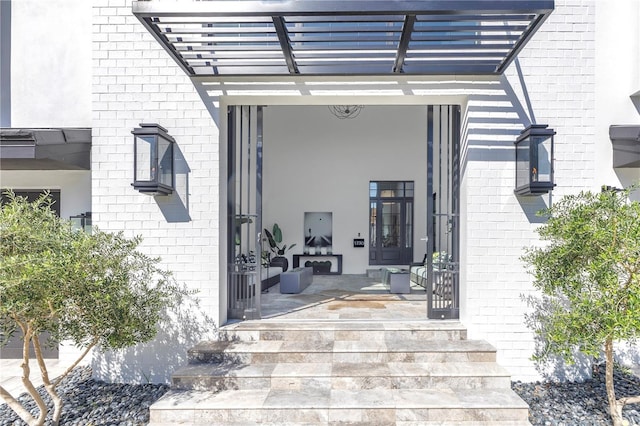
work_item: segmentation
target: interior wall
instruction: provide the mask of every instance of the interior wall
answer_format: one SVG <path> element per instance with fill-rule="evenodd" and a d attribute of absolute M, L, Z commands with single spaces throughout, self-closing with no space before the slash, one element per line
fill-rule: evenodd
<path fill-rule="evenodd" d="M 326 106 L 269 106 L 264 111 L 263 225 L 268 228 L 277 222 L 283 231 L 283 244 L 298 244 L 287 256 L 292 263 L 292 254 L 302 253 L 304 238 L 304 212 L 333 212 L 333 253 L 343 254 L 343 274 L 361 274 L 376 266 L 369 266 L 369 181 L 374 180 L 402 180 L 415 182 L 414 209 L 414 260 L 422 260 L 425 248 L 420 238 L 426 234 L 426 149 L 427 123 L 426 106 L 366 106 L 357 118 L 349 119 L 337 119 Z M 353 238 L 365 238 L 365 248 L 353 248 Z"/>

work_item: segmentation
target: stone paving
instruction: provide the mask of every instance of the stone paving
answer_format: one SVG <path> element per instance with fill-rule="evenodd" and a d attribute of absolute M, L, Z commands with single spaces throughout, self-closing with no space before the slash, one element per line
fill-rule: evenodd
<path fill-rule="evenodd" d="M 485 342 L 467 340 L 465 327 L 456 321 L 430 321 L 426 319 L 426 295 L 423 287 L 413 286 L 410 294 L 390 294 L 388 285 L 364 275 L 342 275 L 338 276 L 314 276 L 314 283 L 300 294 L 280 294 L 278 285 L 261 294 L 263 320 L 238 322 L 222 327 L 230 334 L 227 342 L 203 342 L 202 346 L 189 349 L 191 358 L 223 357 L 216 360 L 190 364 L 177 370 L 173 377 L 173 390 L 151 408 L 151 425 L 193 424 L 459 424 L 527 425 L 527 406 L 509 387 L 510 379 L 507 372 L 495 363 L 495 349 Z M 0 361 L 0 382 L 14 390 L 21 386 L 20 378 L 7 371 L 17 372 L 20 360 Z M 62 367 L 53 361 L 52 376 Z M 37 373 L 37 366 L 32 365 L 33 373 Z"/>
<path fill-rule="evenodd" d="M 510 388 L 510 377 L 506 370 L 495 363 L 495 348 L 484 341 L 466 340 L 466 329 L 457 321 L 426 320 L 426 293 L 422 287 L 414 286 L 409 294 L 390 294 L 388 285 L 364 275 L 342 275 L 338 276 L 315 276 L 312 284 L 299 294 L 281 294 L 277 285 L 261 295 L 262 319 L 231 323 L 222 328 L 223 341 L 202 343 L 189 350 L 190 363 L 175 371 L 172 380 L 172 390 L 151 407 L 151 425 L 241 424 L 396 425 L 527 425 L 527 406 Z"/>
<path fill-rule="evenodd" d="M 21 359 L 0 359 L 0 384 L 10 393 L 14 396 L 18 396 L 23 393 L 25 389 L 22 383 L 22 378 Z M 57 359 L 46 359 L 47 369 L 50 379 L 54 379 L 63 373 L 69 366 L 71 362 Z M 30 367 L 31 371 L 30 378 L 35 387 L 42 385 L 42 381 L 39 368 L 37 362 L 33 358 L 30 362 Z"/>
<path fill-rule="evenodd" d="M 298 294 L 280 294 L 279 284 L 270 288 L 267 293 L 261 293 L 262 318 L 308 319 L 317 320 L 352 319 L 402 320 L 409 319 L 426 319 L 426 293 L 423 287 L 412 284 L 411 294 L 390 294 L 388 284 L 382 284 L 379 278 L 374 278 L 363 275 L 315 275 L 313 279 L 313 283 L 302 292 Z"/>

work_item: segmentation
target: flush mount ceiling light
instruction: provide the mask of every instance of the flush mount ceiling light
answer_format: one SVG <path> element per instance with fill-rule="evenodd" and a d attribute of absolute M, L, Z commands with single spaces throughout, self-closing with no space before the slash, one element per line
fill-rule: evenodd
<path fill-rule="evenodd" d="M 364 107 L 363 105 L 333 105 L 328 107 L 332 114 L 340 119 L 349 119 L 356 118 L 360 113 Z"/>

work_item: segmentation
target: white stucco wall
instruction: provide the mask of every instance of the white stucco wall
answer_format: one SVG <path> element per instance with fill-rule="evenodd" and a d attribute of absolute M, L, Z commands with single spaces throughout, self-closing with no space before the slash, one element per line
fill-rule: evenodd
<path fill-rule="evenodd" d="M 71 216 L 91 211 L 91 172 L 87 170 L 0 170 L 0 190 L 11 189 L 15 191 L 26 190 L 40 190 L 47 189 L 60 191 L 60 217 L 67 220 Z M 59 360 L 73 362 L 80 353 L 79 349 L 68 343 L 64 342 L 59 346 Z"/>
<path fill-rule="evenodd" d="M 640 124 L 640 2 L 633 0 L 621 0 L 613 2 L 602 0 L 597 0 L 596 5 L 596 20 L 595 24 L 596 36 L 595 64 L 596 80 L 596 132 L 598 164 L 595 171 L 597 180 L 596 184 L 604 184 L 619 187 L 627 186 L 640 180 L 640 169 L 612 169 L 612 146 L 609 136 L 609 125 L 619 125 Z M 632 98 L 633 93 L 638 97 Z"/>
<path fill-rule="evenodd" d="M 57 0 L 52 2 L 37 0 L 13 0 L 11 6 L 11 32 L 10 55 L 11 65 L 11 120 L 10 127 L 91 127 L 91 42 L 92 2 L 81 0 Z"/>
<path fill-rule="evenodd" d="M 274 106 L 264 109 L 264 124 L 263 224 L 269 228 L 276 221 L 283 230 L 285 244 L 298 244 L 287 256 L 292 263 L 291 254 L 302 254 L 304 238 L 304 212 L 333 212 L 333 252 L 343 254 L 343 274 L 364 274 L 369 267 L 369 180 L 402 180 L 415 182 L 414 209 L 415 224 L 414 237 L 415 257 L 422 261 L 424 244 L 418 238 L 426 234 L 425 210 L 426 206 L 426 143 L 427 133 L 426 106 L 366 106 L 356 119 L 341 120 L 332 115 L 326 106 Z M 365 238 L 366 248 L 353 248 L 353 238 Z"/>
<path fill-rule="evenodd" d="M 23 190 L 40 190 L 45 189 L 56 190 L 60 190 L 60 214 L 62 218 L 67 219 L 71 216 L 91 211 L 91 172 L 86 170 L 0 170 L 0 189 L 8 188 L 16 191 Z"/>

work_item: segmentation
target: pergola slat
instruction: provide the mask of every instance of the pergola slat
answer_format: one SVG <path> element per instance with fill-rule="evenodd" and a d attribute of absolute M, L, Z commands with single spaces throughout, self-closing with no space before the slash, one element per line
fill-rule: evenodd
<path fill-rule="evenodd" d="M 501 74 L 554 10 L 554 0 L 277 0 L 222 0 L 169 2 L 149 0 L 133 2 L 133 13 L 187 74 L 194 76 L 257 75 L 382 75 L 396 73 L 424 75 L 433 74 Z"/>

